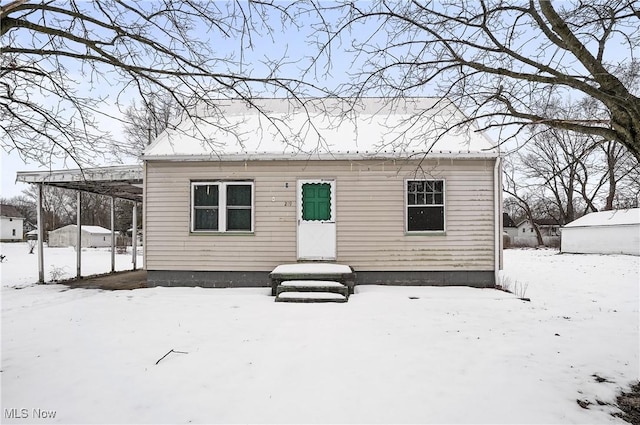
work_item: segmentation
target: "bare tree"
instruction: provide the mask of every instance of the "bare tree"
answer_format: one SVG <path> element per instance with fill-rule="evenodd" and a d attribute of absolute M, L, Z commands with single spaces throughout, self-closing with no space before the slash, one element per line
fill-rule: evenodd
<path fill-rule="evenodd" d="M 505 175 L 507 192 L 522 203 L 526 198 L 528 206 L 521 208 L 533 210 L 533 215 L 553 218 L 560 224 L 566 224 L 587 213 L 604 209 L 625 208 L 633 203 L 640 188 L 638 184 L 640 172 L 640 165 L 623 146 L 614 141 L 599 142 L 592 136 L 555 129 L 548 129 L 537 134 L 520 152 L 510 154 L 505 168 L 511 172 Z"/>
<path fill-rule="evenodd" d="M 116 143 L 101 121 L 106 117 L 119 118 L 118 104 L 129 103 L 131 98 L 143 98 L 143 105 L 153 104 L 153 99 L 172 99 L 185 111 L 191 111 L 196 103 L 205 104 L 214 112 L 216 99 L 228 97 L 245 99 L 250 105 L 253 97 L 267 89 L 282 95 L 296 96 L 314 85 L 278 76 L 279 70 L 289 64 L 285 54 L 275 52 L 263 53 L 262 62 L 246 59 L 257 39 L 270 38 L 283 26 L 294 25 L 286 7 L 259 1 L 223 3 L 191 0 L 179 1 L 169 0 L 124 2 L 119 0 L 72 1 L 66 2 L 13 0 L 0 7 L 0 34 L 2 38 L 2 56 L 0 60 L 0 142 L 5 150 L 17 150 L 23 158 L 47 164 L 54 158 L 67 158 L 81 165 L 100 162 L 100 155 L 108 155 Z"/>
<path fill-rule="evenodd" d="M 602 161 L 605 165 L 606 185 L 607 189 L 605 200 L 604 210 L 638 207 L 638 199 L 640 196 L 640 165 L 625 147 L 614 141 L 608 141 L 599 145 L 599 151 Z"/>
<path fill-rule="evenodd" d="M 31 199 L 24 195 L 19 195 L 8 198 L 0 198 L 0 203 L 14 206 L 20 212 L 27 222 L 34 224 L 37 222 L 37 216 L 36 205 L 35 200 Z"/>
<path fill-rule="evenodd" d="M 540 197 L 540 193 L 532 190 L 526 183 L 522 184 L 522 180 L 519 174 L 517 165 L 508 158 L 503 168 L 503 191 L 511 197 L 504 199 L 511 204 L 511 209 L 515 211 L 519 206 L 520 211 L 520 215 L 525 217 L 531 224 L 536 234 L 537 243 L 540 247 L 544 245 L 543 237 L 539 229 L 535 224 L 535 216 L 534 205 L 539 203 Z"/>
<path fill-rule="evenodd" d="M 51 186 L 43 185 L 43 201 L 42 205 L 43 215 L 43 229 L 46 240 L 48 237 L 48 232 L 62 226 L 75 223 L 75 191 L 68 190 Z M 37 214 L 36 208 L 36 204 L 38 196 L 38 189 L 36 185 L 31 185 L 22 192 L 26 202 L 33 206 L 32 215 Z"/>
<path fill-rule="evenodd" d="M 640 161 L 640 102 L 637 85 L 628 83 L 636 78 L 624 78 L 625 73 L 636 77 L 640 71 L 640 62 L 636 56 L 640 48 L 640 9 L 637 2 L 629 0 L 564 1 L 555 3 L 545 0 L 459 0 L 395 2 L 381 1 L 354 3 L 350 1 L 329 4 L 311 0 L 307 13 L 336 17 L 336 20 L 317 19 L 315 40 L 319 53 L 315 58 L 317 62 L 344 44 L 350 45 L 355 67 L 350 80 L 338 92 L 355 97 L 375 93 L 393 97 L 432 91 L 449 98 L 462 107 L 483 129 L 500 128 L 502 141 L 522 137 L 545 127 L 573 131 L 620 143 Z M 548 106 L 561 103 L 581 102 L 592 101 L 607 114 L 603 117 L 556 117 Z"/>
<path fill-rule="evenodd" d="M 125 111 L 125 117 L 124 132 L 126 139 L 124 142 L 123 151 L 130 156 L 139 157 L 147 145 L 164 130 L 171 124 L 172 119 L 174 119 L 180 114 L 179 105 L 173 98 L 167 95 L 164 96 L 152 95 L 148 98 L 143 100 L 139 104 L 134 101 Z"/>
<path fill-rule="evenodd" d="M 45 238 L 49 231 L 70 224 L 77 224 L 77 191 L 43 185 L 43 213 Z M 81 224 L 100 226 L 111 229 L 111 208 L 110 197 L 91 193 L 83 193 L 81 198 L 82 206 L 82 217 Z M 28 189 L 24 190 L 22 195 L 9 198 L 0 198 L 1 202 L 14 206 L 32 223 L 36 224 L 37 206 L 36 202 L 37 196 L 37 186 L 31 185 Z M 132 205 L 130 201 L 119 199 L 115 199 L 115 230 L 125 234 L 132 224 Z M 142 224 L 142 211 L 138 208 L 138 224 Z"/>
<path fill-rule="evenodd" d="M 566 224 L 585 214 L 586 211 L 578 211 L 580 201 L 582 200 L 583 209 L 599 210 L 594 206 L 594 199 L 606 180 L 602 175 L 600 181 L 590 186 L 590 172 L 595 169 L 594 161 L 591 154 L 595 146 L 591 141 L 590 137 L 580 134 L 576 135 L 568 132 L 556 129 L 549 129 L 540 133 L 516 156 L 520 164 L 519 170 L 530 186 L 547 198 L 547 204 L 552 203 L 552 210 L 558 212 L 555 217 L 559 224 Z"/>
<path fill-rule="evenodd" d="M 83 193 L 81 199 L 81 212 L 82 210 L 81 224 L 86 225 L 91 225 L 100 226 L 109 229 L 111 228 L 110 215 L 110 197 L 102 195 L 90 193 Z M 74 219 L 74 223 L 77 223 L 77 196 L 70 206 L 76 211 L 76 215 Z"/>

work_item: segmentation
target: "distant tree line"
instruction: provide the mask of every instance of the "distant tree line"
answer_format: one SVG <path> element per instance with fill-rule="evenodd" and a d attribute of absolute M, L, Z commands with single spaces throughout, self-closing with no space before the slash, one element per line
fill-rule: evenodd
<path fill-rule="evenodd" d="M 48 238 L 48 232 L 70 224 L 77 224 L 77 192 L 56 187 L 43 185 L 43 219 L 45 242 Z M 110 197 L 91 193 L 83 193 L 81 199 L 81 208 L 82 212 L 81 225 L 93 225 L 111 229 L 111 202 Z M 1 203 L 15 206 L 29 223 L 37 226 L 37 186 L 32 185 L 20 195 L 9 198 L 0 198 Z M 116 198 L 115 205 L 115 231 L 124 234 L 132 227 L 132 202 Z M 138 222 L 140 227 L 142 221 L 141 210 L 138 209 Z"/>
<path fill-rule="evenodd" d="M 635 208 L 639 207 L 640 191 L 640 165 L 626 147 L 615 141 L 597 140 L 592 136 L 555 129 L 549 129 L 540 133 L 518 151 L 510 153 L 505 160 L 503 181 L 505 194 L 504 209 L 516 223 L 523 220 L 553 219 L 558 225 L 564 225 L 588 213 L 604 210 Z M 540 244 L 542 237 L 538 235 Z"/>

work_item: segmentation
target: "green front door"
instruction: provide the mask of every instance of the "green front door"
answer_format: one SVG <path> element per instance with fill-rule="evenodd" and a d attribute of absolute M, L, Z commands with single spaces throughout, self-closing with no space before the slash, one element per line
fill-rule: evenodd
<path fill-rule="evenodd" d="M 336 260 L 336 196 L 335 191 L 336 183 L 334 179 L 316 179 L 314 180 L 298 180 L 297 186 L 298 194 L 297 199 L 298 207 L 297 211 L 298 217 L 298 259 L 307 260 Z"/>

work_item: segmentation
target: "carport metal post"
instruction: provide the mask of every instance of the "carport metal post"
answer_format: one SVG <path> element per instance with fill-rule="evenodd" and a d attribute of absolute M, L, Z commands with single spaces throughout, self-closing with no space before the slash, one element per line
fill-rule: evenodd
<path fill-rule="evenodd" d="M 134 202 L 133 206 L 132 215 L 133 213 L 132 221 L 133 219 L 132 228 L 132 258 L 133 270 L 136 271 L 137 253 L 137 202 Z"/>
<path fill-rule="evenodd" d="M 44 283 L 44 253 L 43 248 L 44 230 L 44 226 L 42 210 L 43 206 L 43 189 L 42 184 L 37 184 L 37 215 L 38 237 L 38 262 L 39 278 L 38 282 L 42 284 Z"/>
<path fill-rule="evenodd" d="M 111 273 L 115 272 L 115 197 L 112 196 L 111 199 Z"/>
<path fill-rule="evenodd" d="M 81 234 L 81 202 L 82 198 L 81 191 L 77 191 L 77 238 L 76 242 L 77 262 L 77 278 L 80 279 L 81 277 L 81 254 L 82 248 L 81 241 L 82 243 Z"/>

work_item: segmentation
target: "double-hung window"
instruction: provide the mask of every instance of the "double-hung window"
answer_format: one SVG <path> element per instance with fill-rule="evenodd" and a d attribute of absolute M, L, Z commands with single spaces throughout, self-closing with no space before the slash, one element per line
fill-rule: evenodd
<path fill-rule="evenodd" d="M 191 207 L 191 232 L 253 232 L 253 213 L 254 209 L 253 194 L 253 182 L 241 181 L 222 181 L 218 182 L 192 182 Z"/>
<path fill-rule="evenodd" d="M 420 232 L 441 231 L 445 230 L 444 192 L 445 188 L 444 180 L 406 180 L 406 232 Z"/>

